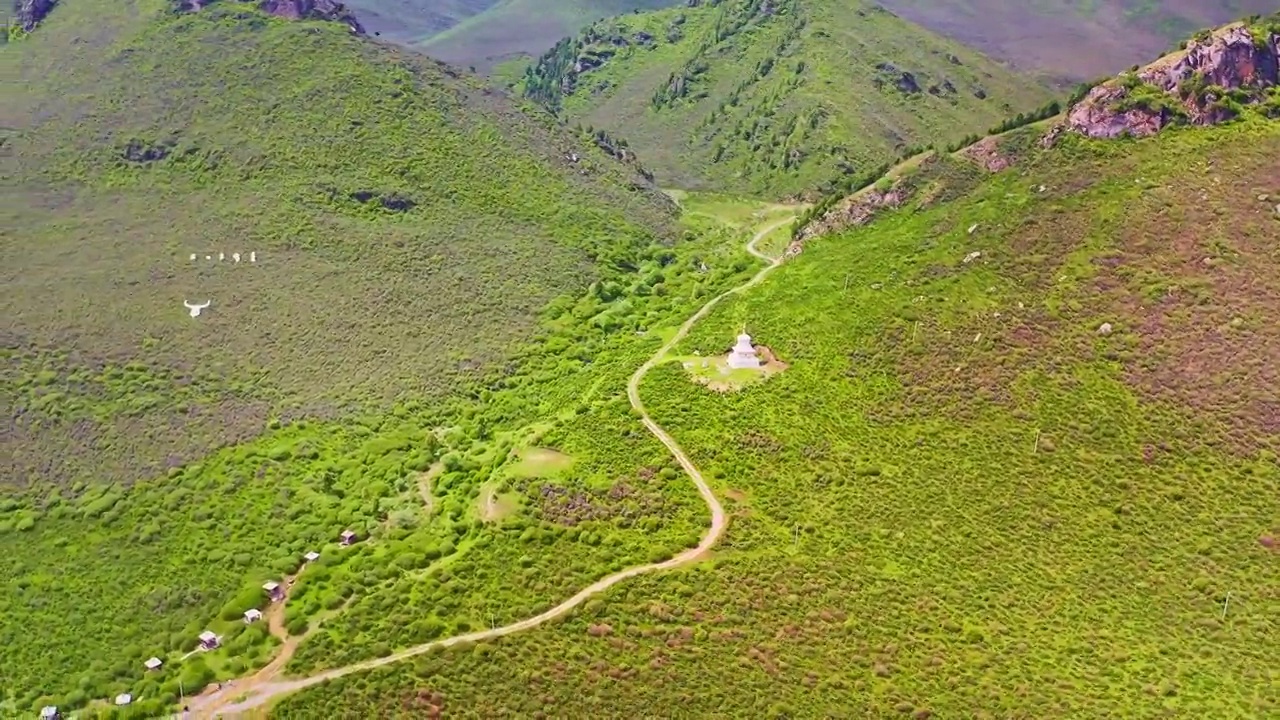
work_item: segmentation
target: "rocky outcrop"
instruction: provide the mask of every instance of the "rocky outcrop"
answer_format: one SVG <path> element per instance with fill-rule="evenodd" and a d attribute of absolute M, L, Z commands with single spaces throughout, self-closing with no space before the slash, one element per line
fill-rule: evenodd
<path fill-rule="evenodd" d="M 1069 109 L 1065 120 L 1045 137 L 1042 144 L 1049 145 L 1064 131 L 1075 132 L 1092 138 L 1139 137 L 1150 135 L 1173 123 L 1208 125 L 1228 120 L 1236 114 L 1235 106 L 1262 101 L 1268 89 L 1280 84 L 1280 33 L 1236 23 L 1189 42 L 1186 48 L 1138 71 L 1094 87 L 1077 103 Z"/>
<path fill-rule="evenodd" d="M 889 85 L 895 88 L 901 93 L 909 95 L 919 94 L 922 90 L 915 74 L 909 71 L 900 69 L 892 63 L 882 62 L 874 66 L 878 73 L 873 80 L 878 89 Z"/>
<path fill-rule="evenodd" d="M 13 7 L 19 27 L 25 32 L 31 32 L 51 11 L 56 4 L 56 0 L 14 0 Z"/>
<path fill-rule="evenodd" d="M 341 22 L 347 24 L 354 33 L 362 35 L 366 32 L 352 11 L 336 0 L 263 0 L 260 6 L 265 12 L 292 20 L 313 19 Z"/>
<path fill-rule="evenodd" d="M 875 215 L 886 209 L 897 209 L 911 197 L 911 188 L 896 183 L 886 189 L 868 188 L 851 196 L 806 225 L 795 237 L 786 252 L 787 256 L 798 254 L 806 240 L 837 230 L 864 225 L 872 220 Z"/>
<path fill-rule="evenodd" d="M 959 151 L 961 155 L 973 161 L 989 172 L 999 172 L 1011 166 L 1014 162 L 1001 151 L 999 140 L 996 136 L 988 136 L 969 146 Z"/>
<path fill-rule="evenodd" d="M 640 164 L 638 157 L 627 145 L 625 141 L 615 139 L 603 130 L 597 130 L 591 134 L 591 139 L 598 148 L 611 158 L 618 162 L 631 167 L 648 182 L 652 183 L 654 179 L 653 173 Z"/>

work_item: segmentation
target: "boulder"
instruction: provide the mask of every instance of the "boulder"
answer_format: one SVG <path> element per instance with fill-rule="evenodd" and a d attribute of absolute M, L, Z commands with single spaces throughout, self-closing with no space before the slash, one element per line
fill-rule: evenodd
<path fill-rule="evenodd" d="M 1175 121 L 1208 126 L 1229 119 L 1233 114 L 1220 96 L 1223 91 L 1244 91 L 1245 97 L 1254 102 L 1263 99 L 1266 90 L 1280 83 L 1280 35 L 1270 31 L 1265 37 L 1258 37 L 1254 30 L 1241 23 L 1220 29 L 1206 37 L 1190 41 L 1185 49 L 1167 56 L 1132 75 L 1097 85 L 1069 110 L 1065 120 L 1046 135 L 1041 144 L 1050 145 L 1063 131 L 1071 131 L 1093 138 L 1111 138 L 1127 135 L 1137 137 L 1150 136 Z"/>

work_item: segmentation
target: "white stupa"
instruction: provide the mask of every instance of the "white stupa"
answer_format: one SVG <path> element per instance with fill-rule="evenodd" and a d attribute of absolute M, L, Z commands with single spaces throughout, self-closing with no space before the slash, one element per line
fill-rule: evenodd
<path fill-rule="evenodd" d="M 749 335 L 744 332 L 737 337 L 737 342 L 730 352 L 727 361 L 729 367 L 735 369 L 758 369 L 762 366 L 753 346 Z"/>

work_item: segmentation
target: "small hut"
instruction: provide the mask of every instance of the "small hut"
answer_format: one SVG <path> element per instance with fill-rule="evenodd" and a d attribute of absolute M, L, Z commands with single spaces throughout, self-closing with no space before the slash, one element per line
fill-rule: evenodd
<path fill-rule="evenodd" d="M 163 664 L 162 660 L 156 657 L 153 657 L 145 661 L 144 665 L 148 671 L 153 671 L 158 670 Z"/>
<path fill-rule="evenodd" d="M 317 561 L 320 557 L 320 553 L 313 551 L 309 551 L 304 556 L 304 560 L 309 563 Z"/>
<path fill-rule="evenodd" d="M 262 588 L 267 594 L 271 602 L 275 602 L 283 599 L 284 593 L 279 583 L 274 581 L 269 581 L 262 586 Z"/>
<path fill-rule="evenodd" d="M 116 696 L 114 701 L 115 705 L 120 706 L 125 706 L 131 704 L 132 700 L 132 695 L 127 693 L 123 693 Z"/>
<path fill-rule="evenodd" d="M 256 608 L 245 611 L 244 616 L 244 621 L 247 625 L 262 619 L 262 612 Z"/>
<path fill-rule="evenodd" d="M 348 546 L 353 544 L 357 538 L 355 532 L 350 530 L 345 530 L 340 536 L 340 541 L 343 546 Z"/>
<path fill-rule="evenodd" d="M 212 631 L 207 630 L 199 635 L 200 647 L 205 650 L 212 650 L 219 647 L 221 638 Z"/>
<path fill-rule="evenodd" d="M 40 716 L 41 720 L 59 720 L 61 716 L 60 715 L 57 706 L 46 706 L 41 709 Z"/>

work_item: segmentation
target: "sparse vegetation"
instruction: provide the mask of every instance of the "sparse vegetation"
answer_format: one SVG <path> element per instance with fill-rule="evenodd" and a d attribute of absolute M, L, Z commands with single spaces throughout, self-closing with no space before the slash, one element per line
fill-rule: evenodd
<path fill-rule="evenodd" d="M 24 714 L 50 702 L 69 710 L 128 689 L 153 710 L 213 679 L 241 675 L 271 658 L 277 641 L 237 618 L 261 581 L 295 571 L 307 550 L 323 551 L 290 602 L 288 626 L 295 635 L 310 631 L 294 666 L 371 656 L 390 644 L 515 616 L 623 563 L 696 540 L 702 507 L 689 495 L 636 478 L 669 462 L 656 443 L 590 440 L 557 426 L 596 422 L 618 410 L 595 397 L 649 340 L 634 331 L 674 316 L 753 266 L 712 222 L 694 216 L 678 232 L 669 203 L 631 170 L 533 112 L 526 114 L 431 63 L 363 43 L 334 23 L 288 23 L 230 3 L 182 16 L 158 1 L 134 11 L 106 2 L 61 5 L 31 40 L 0 51 L 2 66 L 29 80 L 5 102 L 8 236 L 3 391 L 12 431 L 5 437 L 6 481 L 0 489 L 0 639 L 0 715 Z M 571 475 L 547 483 L 572 489 L 587 481 L 631 488 L 624 497 L 598 499 L 602 511 L 571 523 L 540 517 L 545 482 L 501 480 L 511 456 L 510 432 L 563 414 L 543 431 L 584 459 Z M 405 618 L 382 612 L 387 601 L 412 611 L 422 577 L 449 588 L 446 566 L 468 580 L 464 604 L 432 603 L 434 614 L 375 637 L 368 632 Z M 491 526 L 475 518 L 473 498 L 491 477 L 527 508 Z M 434 489 L 438 513 L 425 519 L 415 478 L 438 460 L 446 466 Z M 224 649 L 180 660 L 210 626 L 224 635 Z M 216 301 L 208 315 L 192 321 L 179 302 L 206 293 Z M 516 550 L 538 583 L 504 571 Z M 334 540 L 351 527 L 369 541 L 339 551 Z M 341 96 L 314 90 L 311 75 L 348 88 Z M 141 662 L 155 654 L 166 661 L 162 671 L 144 674 Z M 229 254 L 253 249 L 258 261 L 233 263 Z M 620 516 L 614 505 L 646 507 L 637 518 Z M 318 650 L 337 638 L 344 654 L 327 657 Z M 94 40 L 67 56 L 73 36 Z"/>

